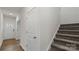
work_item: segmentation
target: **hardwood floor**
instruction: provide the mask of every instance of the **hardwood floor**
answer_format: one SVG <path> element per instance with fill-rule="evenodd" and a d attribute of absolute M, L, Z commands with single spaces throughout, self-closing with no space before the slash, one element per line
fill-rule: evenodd
<path fill-rule="evenodd" d="M 17 41 L 14 37 L 13 39 L 9 39 L 3 40 L 3 42 L 0 50 L 3 51 L 24 51 L 22 47 L 21 47 L 19 43 L 20 43 L 18 39 Z"/>

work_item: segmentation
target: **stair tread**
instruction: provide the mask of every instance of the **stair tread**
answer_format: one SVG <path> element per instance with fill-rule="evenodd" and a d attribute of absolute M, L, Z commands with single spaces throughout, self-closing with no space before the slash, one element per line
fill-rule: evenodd
<path fill-rule="evenodd" d="M 72 25 L 79 25 L 79 23 L 72 23 L 68 24 L 61 24 L 61 26 Z"/>
<path fill-rule="evenodd" d="M 60 26 L 60 28 L 70 28 L 74 27 L 74 28 L 78 27 L 79 29 L 79 26 Z"/>
<path fill-rule="evenodd" d="M 55 44 L 52 45 L 58 48 L 63 49 L 69 51 L 76 51 L 78 50 L 74 49 L 61 45 L 53 43 Z"/>
<path fill-rule="evenodd" d="M 79 44 L 79 42 L 70 40 L 63 39 L 57 38 L 54 39 L 57 40 L 58 40 L 67 42 L 77 44 Z"/>
<path fill-rule="evenodd" d="M 68 36 L 75 37 L 79 37 L 79 35 L 67 34 L 56 33 L 58 34 L 56 35 L 61 35 Z"/>
<path fill-rule="evenodd" d="M 58 30 L 61 31 L 70 31 L 79 32 L 79 30 Z"/>

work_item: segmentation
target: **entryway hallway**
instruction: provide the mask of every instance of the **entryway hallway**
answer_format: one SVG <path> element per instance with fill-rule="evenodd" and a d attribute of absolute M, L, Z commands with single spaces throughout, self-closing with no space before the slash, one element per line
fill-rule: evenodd
<path fill-rule="evenodd" d="M 78 51 L 79 49 L 79 41 L 78 43 L 79 39 L 79 8 L 77 7 L 0 7 L 0 45 L 1 49 L 0 50 L 3 51 Z M 18 42 L 19 39 L 19 44 Z"/>

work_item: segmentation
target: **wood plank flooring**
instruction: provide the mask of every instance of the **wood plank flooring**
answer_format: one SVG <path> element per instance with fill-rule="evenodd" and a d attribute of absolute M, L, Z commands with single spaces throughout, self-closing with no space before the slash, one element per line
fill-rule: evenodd
<path fill-rule="evenodd" d="M 3 42 L 0 50 L 3 51 L 24 51 L 22 47 L 20 46 L 19 41 L 14 38 L 13 39 L 9 39 L 3 40 Z"/>

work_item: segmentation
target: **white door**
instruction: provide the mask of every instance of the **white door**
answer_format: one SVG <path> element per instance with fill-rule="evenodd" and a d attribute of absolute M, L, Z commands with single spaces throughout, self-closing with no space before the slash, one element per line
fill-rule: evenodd
<path fill-rule="evenodd" d="M 40 51 L 40 46 L 39 42 L 40 44 L 40 39 L 39 35 L 35 35 L 35 34 L 28 33 L 27 36 L 27 45 L 28 43 L 27 48 L 28 46 L 27 50 L 30 51 Z"/>
<path fill-rule="evenodd" d="M 16 34 L 16 18 L 11 16 L 4 15 L 3 18 L 3 38 L 6 39 L 15 38 Z"/>
<path fill-rule="evenodd" d="M 37 8 L 33 10 L 32 9 L 31 14 L 30 12 L 27 16 L 27 20 L 25 17 L 25 20 L 23 24 L 24 24 L 25 28 L 25 34 L 26 32 L 25 36 L 26 34 L 27 44 L 27 50 L 32 51 L 39 51 L 40 49 L 40 39 L 39 30 L 40 32 L 39 25 L 39 18 L 38 13 L 39 15 L 38 11 L 39 13 L 39 9 Z"/>

